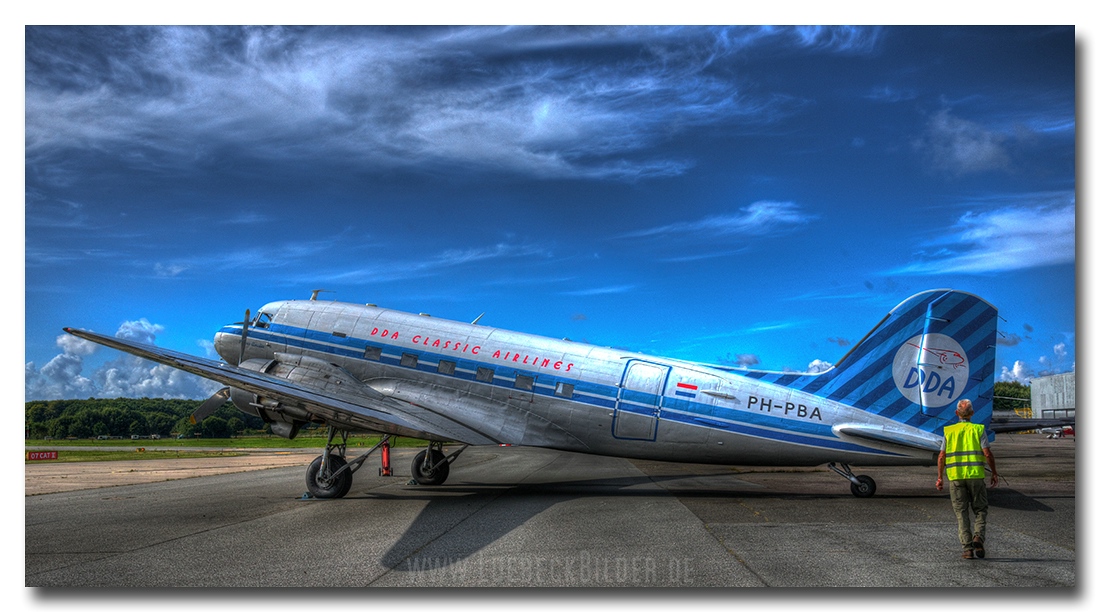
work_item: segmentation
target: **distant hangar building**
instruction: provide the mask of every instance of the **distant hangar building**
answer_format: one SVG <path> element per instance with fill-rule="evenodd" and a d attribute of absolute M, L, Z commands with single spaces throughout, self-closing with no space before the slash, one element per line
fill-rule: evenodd
<path fill-rule="evenodd" d="M 1032 378 L 1030 387 L 1031 391 L 1032 417 L 1045 419 L 1075 417 L 1075 372 L 1066 373 L 1036 378 Z"/>

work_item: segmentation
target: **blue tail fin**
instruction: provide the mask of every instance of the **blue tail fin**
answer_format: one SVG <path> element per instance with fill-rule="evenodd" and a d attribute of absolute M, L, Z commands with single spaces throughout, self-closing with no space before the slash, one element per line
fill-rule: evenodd
<path fill-rule="evenodd" d="M 896 307 L 831 369 L 819 374 L 749 373 L 754 377 L 825 397 L 928 431 L 937 431 L 952 421 L 957 401 L 966 397 L 972 401 L 975 412 L 971 422 L 987 424 L 991 422 L 998 310 L 980 297 L 959 291 L 942 289 L 923 292 L 908 298 Z"/>

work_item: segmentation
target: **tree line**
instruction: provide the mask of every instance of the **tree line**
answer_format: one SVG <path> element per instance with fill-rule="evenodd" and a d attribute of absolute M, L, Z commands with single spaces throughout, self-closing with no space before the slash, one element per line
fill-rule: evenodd
<path fill-rule="evenodd" d="M 101 399 L 92 398 L 84 400 L 54 400 L 25 402 L 25 430 L 27 438 L 36 439 L 95 438 L 100 436 L 129 438 L 135 435 L 146 437 L 154 435 L 165 437 L 174 436 L 223 438 L 250 433 L 265 433 L 266 425 L 261 419 L 239 411 L 229 403 L 224 404 L 215 413 L 196 425 L 190 424 L 190 416 L 202 402 L 194 400 L 131 398 Z"/>
<path fill-rule="evenodd" d="M 1021 410 L 1025 409 L 1030 410 L 1031 406 L 1031 392 L 1030 385 L 1025 385 L 1019 382 L 1014 381 L 1012 382 L 995 382 L 994 387 L 994 395 L 993 406 L 994 412 L 1005 412 Z"/>

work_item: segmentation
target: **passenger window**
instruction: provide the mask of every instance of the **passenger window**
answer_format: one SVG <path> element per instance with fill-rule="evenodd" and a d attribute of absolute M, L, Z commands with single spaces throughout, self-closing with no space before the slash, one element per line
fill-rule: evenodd
<path fill-rule="evenodd" d="M 444 360 L 440 360 L 438 367 L 438 371 L 440 374 L 451 375 L 455 373 L 456 366 L 456 362 Z"/>
<path fill-rule="evenodd" d="M 376 361 L 380 361 L 382 352 L 382 349 L 379 347 L 373 347 L 367 346 L 364 352 L 364 359 Z"/>
<path fill-rule="evenodd" d="M 404 367 L 416 368 L 418 364 L 418 359 L 416 355 L 407 353 L 404 353 L 401 358 L 400 365 Z"/>
<path fill-rule="evenodd" d="M 493 382 L 494 376 L 494 370 L 489 368 L 479 367 L 476 374 L 476 380 L 482 382 Z"/>
<path fill-rule="evenodd" d="M 567 399 L 572 398 L 574 389 L 574 385 L 566 383 L 558 382 L 555 389 L 555 396 L 562 397 Z"/>
<path fill-rule="evenodd" d="M 515 381 L 515 387 L 522 390 L 531 391 L 533 388 L 534 378 L 529 376 L 521 375 L 517 375 Z"/>

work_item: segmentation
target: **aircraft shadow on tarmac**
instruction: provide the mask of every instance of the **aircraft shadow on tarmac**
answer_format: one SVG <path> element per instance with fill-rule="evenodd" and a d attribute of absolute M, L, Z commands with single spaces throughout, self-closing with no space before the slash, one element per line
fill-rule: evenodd
<path fill-rule="evenodd" d="M 469 482 L 441 487 L 425 487 L 424 494 L 398 495 L 373 492 L 362 498 L 386 498 L 408 500 L 426 500 L 428 504 L 399 539 L 381 558 L 382 566 L 398 571 L 418 571 L 422 570 L 410 558 L 430 546 L 433 567 L 446 566 L 466 559 L 555 505 L 578 498 L 606 496 L 668 497 L 672 495 L 734 496 L 745 492 L 712 490 L 673 493 L 655 484 L 659 481 L 683 480 L 689 476 L 638 476 L 540 483 L 487 483 Z M 354 494 L 344 499 L 351 500 L 355 498 Z M 493 503 L 505 499 L 508 503 Z"/>
<path fill-rule="evenodd" d="M 375 491 L 357 497 L 354 493 L 345 500 L 366 499 L 419 500 L 428 502 L 398 540 L 381 558 L 382 565 L 396 571 L 423 571 L 416 560 L 429 551 L 433 569 L 443 567 L 465 560 L 555 505 L 580 498 L 611 497 L 666 498 L 670 496 L 701 499 L 746 498 L 807 501 L 812 500 L 849 499 L 861 504 L 915 497 L 943 497 L 940 492 L 885 494 L 870 500 L 855 500 L 848 492 L 839 490 L 835 493 L 777 491 L 725 475 L 657 475 L 539 483 L 491 483 L 467 482 L 441 487 L 424 487 L 423 493 L 393 494 Z M 1033 512 L 1054 512 L 1053 508 L 1033 498 L 1003 486 L 990 491 L 990 502 L 994 507 Z"/>
<path fill-rule="evenodd" d="M 994 489 L 990 489 L 988 493 L 988 498 L 990 506 L 998 508 L 1029 512 L 1055 512 L 1054 508 L 1047 505 L 1035 498 L 1003 486 L 1000 486 Z M 1065 496 L 1071 498 L 1074 496 Z"/>

